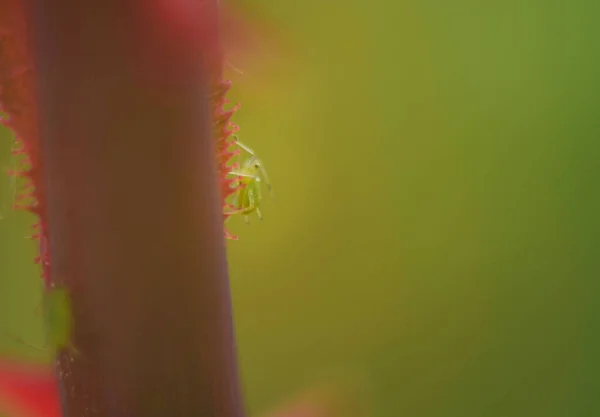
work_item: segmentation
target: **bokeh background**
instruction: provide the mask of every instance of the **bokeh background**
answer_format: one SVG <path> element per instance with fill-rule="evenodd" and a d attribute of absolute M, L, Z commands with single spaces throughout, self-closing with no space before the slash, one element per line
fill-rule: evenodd
<path fill-rule="evenodd" d="M 263 158 L 275 191 L 275 199 L 264 196 L 264 221 L 232 219 L 229 226 L 241 239 L 228 247 L 241 369 L 249 411 L 256 416 L 300 391 L 331 378 L 360 380 L 374 417 L 591 417 L 600 415 L 600 132 L 600 3 L 594 0 L 477 2 L 469 0 L 352 1 L 347 2 L 255 0 L 229 2 L 256 31 L 250 48 L 232 51 L 229 60 L 245 74 L 229 71 L 235 85 L 228 98 L 243 105 L 234 121 L 241 126 L 240 137 Z M 0 326 L 33 343 L 43 344 L 41 317 L 35 313 L 40 299 L 39 270 L 32 262 L 34 247 L 28 238 L 32 216 L 10 211 L 13 186 L 8 177 L 0 180 Z M 8 335 L 0 337 L 0 355 L 47 361 L 48 356 L 14 342 Z M 1 130 L 0 164 L 10 167 L 10 133 Z"/>

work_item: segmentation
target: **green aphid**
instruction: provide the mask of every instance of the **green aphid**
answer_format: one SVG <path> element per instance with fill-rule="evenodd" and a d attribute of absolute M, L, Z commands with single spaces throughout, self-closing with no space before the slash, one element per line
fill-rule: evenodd
<path fill-rule="evenodd" d="M 239 181 L 235 183 L 231 186 L 236 187 L 241 184 L 238 191 L 234 194 L 232 202 L 234 208 L 225 210 L 226 215 L 234 215 L 239 214 L 244 215 L 246 223 L 249 223 L 249 214 L 255 211 L 261 221 L 263 217 L 259 207 L 262 196 L 261 185 L 263 180 L 270 193 L 272 191 L 269 179 L 262 163 L 251 149 L 239 141 L 236 135 L 232 137 L 235 139 L 235 144 L 248 153 L 251 156 L 243 162 L 238 170 L 229 172 L 229 174 L 239 177 Z"/>
<path fill-rule="evenodd" d="M 45 328 L 46 332 L 47 344 L 51 347 L 57 350 L 67 349 L 74 353 L 78 353 L 72 342 L 72 338 L 74 327 L 71 299 L 69 292 L 65 287 L 54 287 L 45 291 L 43 300 Z"/>
<path fill-rule="evenodd" d="M 14 338 L 19 342 L 34 349 L 43 351 L 51 349 L 55 352 L 62 350 L 67 350 L 74 354 L 79 354 L 79 352 L 72 343 L 72 339 L 74 324 L 70 295 L 68 291 L 65 287 L 52 287 L 49 289 L 45 289 L 43 295 L 42 307 L 43 311 L 46 340 L 45 346 L 41 347 L 33 344 L 28 343 L 19 337 Z"/>

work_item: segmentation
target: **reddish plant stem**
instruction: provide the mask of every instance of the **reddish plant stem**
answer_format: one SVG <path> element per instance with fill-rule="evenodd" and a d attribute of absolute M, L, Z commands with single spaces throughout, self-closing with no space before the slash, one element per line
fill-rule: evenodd
<path fill-rule="evenodd" d="M 242 417 L 223 233 L 221 200 L 219 192 L 209 96 L 210 64 L 214 44 L 202 33 L 174 33 L 173 27 L 157 25 L 151 7 L 167 4 L 162 0 L 102 0 L 30 0 L 33 26 L 32 44 L 38 77 L 39 129 L 42 176 L 45 199 L 42 204 L 49 239 L 52 283 L 67 286 L 72 293 L 75 325 L 74 343 L 81 353 L 59 352 L 57 364 L 65 417 L 130 417 Z M 200 28 L 207 15 L 205 9 L 196 20 Z"/>

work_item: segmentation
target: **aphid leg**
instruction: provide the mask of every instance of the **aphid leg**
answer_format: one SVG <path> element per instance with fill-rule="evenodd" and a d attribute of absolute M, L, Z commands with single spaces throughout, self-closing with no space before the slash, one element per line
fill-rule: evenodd
<path fill-rule="evenodd" d="M 49 348 L 47 346 L 41 347 L 27 342 L 20 338 L 16 338 L 16 340 L 26 346 L 34 349 L 40 351 L 45 351 Z"/>
<path fill-rule="evenodd" d="M 17 336 L 6 330 L 2 330 L 2 332 L 10 338 L 19 343 L 23 345 L 34 349 L 40 351 L 44 351 L 48 349 L 48 347 L 46 346 L 40 346 L 26 342 L 25 340 L 20 337 Z"/>
<path fill-rule="evenodd" d="M 231 216 L 239 214 L 248 215 L 246 214 L 250 213 L 256 209 L 256 205 L 254 203 L 250 203 L 247 207 L 238 209 L 224 210 L 224 214 L 228 216 Z"/>
<path fill-rule="evenodd" d="M 223 214 L 231 216 L 237 214 L 241 214 L 245 215 L 246 222 L 248 223 L 247 215 L 257 209 L 257 205 L 255 199 L 250 195 L 248 198 L 248 203 L 245 207 L 237 209 L 227 210 L 225 210 Z"/>
<path fill-rule="evenodd" d="M 247 215 L 245 215 L 244 218 L 244 220 L 246 224 L 250 224 L 249 216 Z"/>
<path fill-rule="evenodd" d="M 256 211 L 256 213 L 261 221 L 263 220 L 263 216 L 258 207 L 257 207 L 255 211 Z"/>
<path fill-rule="evenodd" d="M 255 179 L 258 177 L 255 175 L 253 175 L 245 173 L 235 171 L 231 171 L 227 174 L 237 176 L 249 178 Z"/>

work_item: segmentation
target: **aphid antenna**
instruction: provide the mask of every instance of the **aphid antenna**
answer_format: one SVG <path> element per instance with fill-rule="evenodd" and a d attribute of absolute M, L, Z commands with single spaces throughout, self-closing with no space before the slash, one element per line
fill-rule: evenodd
<path fill-rule="evenodd" d="M 255 155 L 255 152 L 250 148 L 244 144 L 240 141 L 237 135 L 232 135 L 237 145 L 248 153 L 253 156 Z"/>
<path fill-rule="evenodd" d="M 244 76 L 244 72 L 243 72 L 239 69 L 233 65 L 227 60 L 225 61 L 227 65 L 228 66 L 233 70 L 239 74 L 243 76 Z"/>

